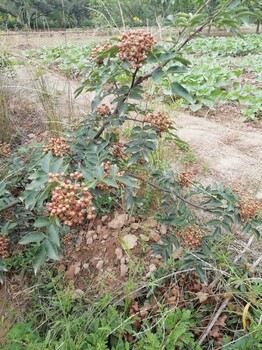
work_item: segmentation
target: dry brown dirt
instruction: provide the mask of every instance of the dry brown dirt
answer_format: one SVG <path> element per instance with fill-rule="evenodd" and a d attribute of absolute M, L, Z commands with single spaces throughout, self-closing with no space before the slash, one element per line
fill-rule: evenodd
<path fill-rule="evenodd" d="M 234 120 L 234 115 L 230 121 L 230 116 L 227 116 L 227 121 L 222 123 L 218 120 L 197 117 L 189 113 L 181 112 L 176 115 L 175 119 L 178 131 L 177 133 L 182 139 L 188 142 L 191 148 L 202 160 L 207 168 L 208 175 L 205 181 L 219 180 L 229 185 L 239 186 L 246 189 L 261 199 L 262 195 L 262 131 L 259 125 L 249 125 L 240 121 L 238 118 Z"/>

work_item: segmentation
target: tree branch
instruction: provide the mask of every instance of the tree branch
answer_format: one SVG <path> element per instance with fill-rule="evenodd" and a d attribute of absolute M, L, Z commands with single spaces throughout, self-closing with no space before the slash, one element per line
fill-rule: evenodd
<path fill-rule="evenodd" d="M 20 203 L 22 202 L 19 200 L 16 201 L 13 201 L 15 202 L 9 204 L 2 208 L 0 208 L 0 213 L 5 211 L 15 206 Z"/>
<path fill-rule="evenodd" d="M 151 182 L 146 180 L 139 176 L 129 173 L 126 174 L 128 175 L 143 182 L 148 184 L 159 191 L 171 194 L 173 195 L 185 203 L 197 209 L 204 210 L 202 211 L 212 212 L 213 210 L 200 206 L 192 202 L 181 196 L 173 191 L 166 189 L 160 187 Z"/>

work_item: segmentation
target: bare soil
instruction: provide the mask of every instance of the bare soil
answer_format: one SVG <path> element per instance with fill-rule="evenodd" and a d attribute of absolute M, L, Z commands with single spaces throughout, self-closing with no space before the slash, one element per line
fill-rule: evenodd
<path fill-rule="evenodd" d="M 229 114 L 225 107 L 224 114 L 221 119 L 228 119 L 222 123 L 221 120 L 212 120 L 195 116 L 189 113 L 182 112 L 178 113 L 175 119 L 178 130 L 178 135 L 183 139 L 188 142 L 191 148 L 198 156 L 207 167 L 208 175 L 205 181 L 210 182 L 213 180 L 219 180 L 228 185 L 242 188 L 249 192 L 256 194 L 259 199 L 262 195 L 262 134 L 259 125 L 252 125 L 241 122 L 238 118 L 236 120 L 233 113 L 231 121 L 229 108 Z"/>

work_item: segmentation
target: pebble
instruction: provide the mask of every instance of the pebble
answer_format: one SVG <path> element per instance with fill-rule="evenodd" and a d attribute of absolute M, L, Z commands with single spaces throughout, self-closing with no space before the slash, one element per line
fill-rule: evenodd
<path fill-rule="evenodd" d="M 128 271 L 128 269 L 127 265 L 123 264 L 121 264 L 120 269 L 120 274 L 122 277 L 126 275 Z"/>
<path fill-rule="evenodd" d="M 115 251 L 116 256 L 118 260 L 121 260 L 123 253 L 122 249 L 120 248 L 116 248 Z"/>
<path fill-rule="evenodd" d="M 93 238 L 91 237 L 87 239 L 86 242 L 87 245 L 91 245 L 93 242 Z"/>
<path fill-rule="evenodd" d="M 125 235 L 123 238 L 124 242 L 125 242 L 128 248 L 129 249 L 133 249 L 137 244 L 137 239 L 138 239 L 135 235 L 131 234 L 127 234 L 129 235 Z"/>
<path fill-rule="evenodd" d="M 77 290 L 74 290 L 72 296 L 72 300 L 76 300 L 82 298 L 84 295 L 85 294 L 83 290 L 79 289 L 75 289 Z"/>
<path fill-rule="evenodd" d="M 105 261 L 101 260 L 97 262 L 99 263 L 96 264 L 96 268 L 99 270 L 102 270 L 104 263 L 104 262 Z"/>

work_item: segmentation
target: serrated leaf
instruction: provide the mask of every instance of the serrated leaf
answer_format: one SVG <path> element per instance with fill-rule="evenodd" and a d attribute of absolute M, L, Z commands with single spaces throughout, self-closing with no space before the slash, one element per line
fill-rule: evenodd
<path fill-rule="evenodd" d="M 30 243 L 39 243 L 46 237 L 45 234 L 39 231 L 33 231 L 28 233 L 20 239 L 18 243 L 22 245 L 24 245 Z"/>
<path fill-rule="evenodd" d="M 47 254 L 48 258 L 54 260 L 59 260 L 60 257 L 58 252 L 57 247 L 53 242 L 48 239 L 46 239 L 43 243 L 43 245 Z"/>
<path fill-rule="evenodd" d="M 137 184 L 135 180 L 130 177 L 124 176 L 120 176 L 122 177 L 118 177 L 118 181 L 130 187 L 135 188 L 140 188 Z"/>
<path fill-rule="evenodd" d="M 42 170 L 46 173 L 49 173 L 50 171 L 50 166 L 53 156 L 52 158 L 52 153 L 50 152 L 48 152 L 44 157 L 41 162 L 41 166 Z"/>
<path fill-rule="evenodd" d="M 242 234 L 246 234 L 252 229 L 252 225 L 248 222 L 249 223 L 246 223 L 242 230 Z"/>
<path fill-rule="evenodd" d="M 34 273 L 37 274 L 41 266 L 44 262 L 45 261 L 45 257 L 46 253 L 44 247 L 41 245 L 37 250 L 34 256 L 32 264 L 34 269 Z"/>
<path fill-rule="evenodd" d="M 203 283 L 206 283 L 207 282 L 207 278 L 204 270 L 199 266 L 198 266 L 194 269 L 196 269 L 196 272 L 199 276 Z"/>
<path fill-rule="evenodd" d="M 173 82 L 171 85 L 171 91 L 173 95 L 182 97 L 183 98 L 192 104 L 194 103 L 193 99 L 192 98 L 186 89 L 180 84 L 176 82 Z"/>
<path fill-rule="evenodd" d="M 165 73 L 162 69 L 160 70 L 155 71 L 152 75 L 152 79 L 154 83 L 159 83 L 157 82 L 161 81 L 161 79 Z"/>
<path fill-rule="evenodd" d="M 62 165 L 64 160 L 63 158 L 61 158 L 57 159 L 53 164 L 51 164 L 50 168 L 50 172 L 53 173 L 58 173 L 59 170 Z"/>
<path fill-rule="evenodd" d="M 172 66 L 168 68 L 167 73 L 184 73 L 188 71 L 188 69 L 182 66 L 176 65 L 174 66 Z"/>
<path fill-rule="evenodd" d="M 101 181 L 104 182 L 106 185 L 117 188 L 119 187 L 116 181 L 112 178 L 107 177 L 109 178 L 105 178 Z"/>
<path fill-rule="evenodd" d="M 49 217 L 42 217 L 38 218 L 34 223 L 33 226 L 37 228 L 39 228 L 46 227 L 50 225 L 50 221 Z"/>
<path fill-rule="evenodd" d="M 1 260 L 0 262 L 0 271 L 6 272 L 7 270 L 5 266 Z"/>
<path fill-rule="evenodd" d="M 60 247 L 60 239 L 58 229 L 55 225 L 51 224 L 48 228 L 48 237 L 53 243 L 59 247 Z"/>

